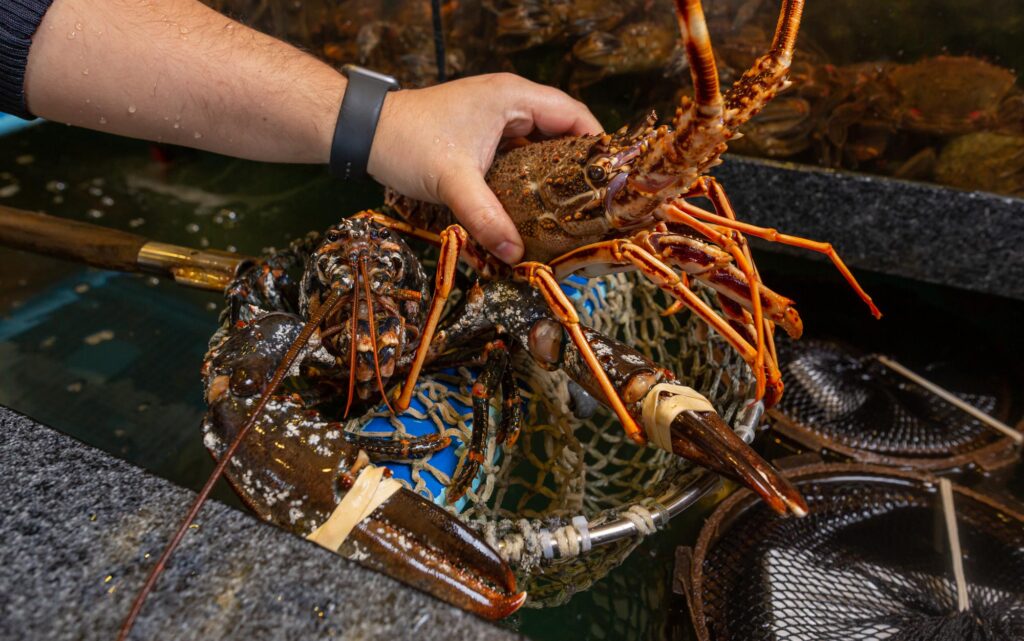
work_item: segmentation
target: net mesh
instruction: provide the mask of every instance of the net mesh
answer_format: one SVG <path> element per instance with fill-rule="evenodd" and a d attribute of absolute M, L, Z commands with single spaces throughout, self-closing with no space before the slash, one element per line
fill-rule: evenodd
<path fill-rule="evenodd" d="M 529 592 L 531 606 L 558 605 L 599 579 L 623 561 L 645 536 L 656 531 L 654 516 L 665 509 L 658 500 L 692 483 L 700 472 L 688 462 L 653 447 L 639 448 L 629 441 L 614 414 L 600 406 L 589 419 L 578 418 L 571 409 L 570 381 L 564 373 L 541 370 L 525 353 L 514 356 L 515 370 L 525 402 L 523 431 L 514 447 L 498 454 L 495 434 L 488 435 L 480 483 L 468 492 L 458 516 L 473 527 L 517 570 L 521 588 Z M 737 425 L 753 399 L 754 379 L 743 360 L 701 321 L 686 313 L 661 317 L 666 304 L 659 289 L 636 274 L 615 274 L 581 284 L 576 301 L 582 323 L 636 348 L 709 398 L 729 425 Z M 431 420 L 439 431 L 468 443 L 472 427 L 471 392 L 474 375 L 461 368 L 454 375 L 434 372 L 420 378 L 415 394 L 426 410 L 413 415 Z M 589 529 L 622 518 L 632 521 L 640 535 L 584 551 L 581 546 L 581 528 Z M 268 250 L 266 259 L 276 266 L 297 269 L 319 237 L 313 233 L 282 251 Z M 426 458 L 412 462 L 412 490 L 432 500 L 436 498 L 428 487 L 427 473 L 446 484 L 450 477 Z M 402 422 L 382 408 L 349 421 L 345 429 L 360 433 L 372 418 L 386 418 L 394 428 L 393 439 L 410 437 Z M 555 541 L 560 549 L 557 561 L 545 557 L 545 541 Z M 748 443 L 754 436 L 748 427 L 739 433 Z M 433 269 L 429 251 L 424 262 L 428 275 Z"/>
<path fill-rule="evenodd" d="M 1024 638 L 1024 522 L 959 490 L 955 495 L 955 507 L 971 609 L 957 614 L 957 592 L 949 567 L 950 554 L 941 543 L 945 539 L 935 485 L 894 480 L 849 477 L 808 481 L 797 484 L 811 509 L 804 519 L 780 519 L 760 504 L 749 502 L 704 556 L 698 596 L 703 605 L 707 637 L 717 641 L 759 639 L 805 641 L 830 641 L 950 639 L 985 640 Z"/>
<path fill-rule="evenodd" d="M 814 431 L 830 441 L 851 449 L 869 451 L 880 455 L 915 458 L 943 458 L 972 452 L 998 441 L 1002 436 L 962 411 L 890 370 L 873 357 L 857 355 L 833 343 L 809 341 L 786 349 L 779 358 L 786 364 L 781 368 L 788 389 L 776 408 L 797 423 Z M 998 400 L 994 395 L 958 393 L 959 397 L 983 412 L 994 415 L 998 413 Z"/>

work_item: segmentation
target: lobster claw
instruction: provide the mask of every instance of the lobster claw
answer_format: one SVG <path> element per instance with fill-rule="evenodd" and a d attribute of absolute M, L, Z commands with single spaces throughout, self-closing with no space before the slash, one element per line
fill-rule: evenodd
<path fill-rule="evenodd" d="M 791 513 L 799 517 L 807 514 L 808 506 L 796 488 L 742 440 L 715 411 L 685 410 L 676 415 L 670 426 L 672 451 L 676 454 L 743 484 L 755 492 L 779 514 Z"/>
<path fill-rule="evenodd" d="M 514 574 L 506 562 L 472 530 L 440 507 L 403 487 L 357 525 L 339 549 L 339 553 L 432 595 L 450 604 L 488 619 L 501 619 L 515 612 L 525 601 L 527 593 L 517 591 Z"/>

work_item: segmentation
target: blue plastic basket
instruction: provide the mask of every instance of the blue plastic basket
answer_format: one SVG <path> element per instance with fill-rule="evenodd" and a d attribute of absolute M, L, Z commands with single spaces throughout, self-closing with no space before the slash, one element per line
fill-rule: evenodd
<path fill-rule="evenodd" d="M 4 136 L 41 123 L 43 119 L 25 120 L 9 114 L 0 113 L 0 137 Z"/>

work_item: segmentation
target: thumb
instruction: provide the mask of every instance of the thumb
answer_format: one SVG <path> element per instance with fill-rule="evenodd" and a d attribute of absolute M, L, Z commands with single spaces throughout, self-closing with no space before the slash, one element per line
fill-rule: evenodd
<path fill-rule="evenodd" d="M 511 264 L 519 261 L 523 254 L 523 244 L 517 229 L 497 198 L 480 175 L 471 169 L 463 172 L 450 172 L 441 179 L 438 185 L 438 195 L 443 202 L 451 208 L 455 216 L 471 236 L 493 254 L 506 263 Z"/>

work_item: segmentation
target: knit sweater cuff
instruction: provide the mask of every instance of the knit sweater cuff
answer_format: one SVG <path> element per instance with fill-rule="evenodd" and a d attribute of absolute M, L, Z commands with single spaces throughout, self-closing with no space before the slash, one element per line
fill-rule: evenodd
<path fill-rule="evenodd" d="M 27 119 L 33 118 L 26 105 L 24 90 L 24 78 L 32 37 L 53 0 L 0 0 L 0 110 Z"/>

